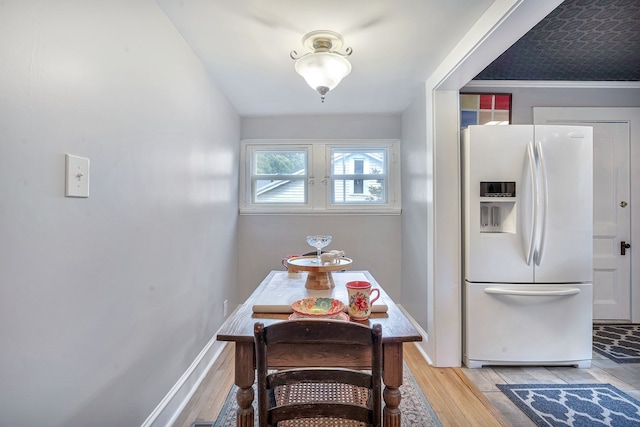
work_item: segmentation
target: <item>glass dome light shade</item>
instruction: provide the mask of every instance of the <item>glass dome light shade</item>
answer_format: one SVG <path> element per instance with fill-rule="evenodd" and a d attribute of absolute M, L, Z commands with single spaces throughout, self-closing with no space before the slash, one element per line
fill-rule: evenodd
<path fill-rule="evenodd" d="M 302 76 L 310 87 L 317 91 L 320 88 L 327 88 L 327 90 L 331 90 L 337 86 L 343 78 L 350 74 L 352 68 L 350 62 L 342 56 L 338 54 L 330 52 L 314 52 L 296 60 L 295 65 L 296 72 Z"/>

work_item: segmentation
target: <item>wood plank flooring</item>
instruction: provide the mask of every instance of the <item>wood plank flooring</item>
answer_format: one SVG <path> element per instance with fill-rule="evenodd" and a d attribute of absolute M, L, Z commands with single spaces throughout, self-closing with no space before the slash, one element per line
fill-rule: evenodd
<path fill-rule="evenodd" d="M 476 426 L 480 427 L 501 426 L 510 426 L 509 422 L 465 375 L 461 368 L 437 368 L 429 365 L 414 344 L 405 346 L 404 359 L 425 396 L 444 427 L 451 426 Z"/>
<path fill-rule="evenodd" d="M 501 426 L 534 427 L 533 422 L 496 388 L 495 384 L 537 383 L 610 383 L 640 401 L 640 364 L 618 364 L 596 353 L 593 354 L 592 368 L 586 369 L 579 369 L 571 367 L 494 367 L 477 369 L 459 368 L 436 368 L 428 365 L 414 344 L 405 344 L 404 349 L 404 358 L 422 391 L 434 410 L 444 427 L 453 426 L 474 426 L 482 427 Z M 233 344 L 229 343 L 175 423 L 173 427 L 190 427 L 194 421 L 214 421 L 222 407 L 233 381 Z"/>
<path fill-rule="evenodd" d="M 404 359 L 422 390 L 444 427 L 453 426 L 472 426 L 476 427 L 509 426 L 509 421 L 495 408 L 491 402 L 465 375 L 461 368 L 436 368 L 430 367 L 414 344 L 404 344 Z M 233 382 L 233 343 L 228 343 L 225 350 L 214 364 L 194 395 L 174 424 L 174 427 L 190 427 L 194 421 L 215 421 Z"/>
<path fill-rule="evenodd" d="M 461 368 L 462 372 L 472 381 L 483 394 L 504 416 L 513 426 L 522 427 L 535 427 L 534 423 L 497 388 L 495 384 L 515 384 L 536 383 L 563 384 L 608 383 L 640 401 L 640 363 L 628 364 L 618 364 L 594 351 L 591 369 L 580 369 L 572 367 L 488 367 L 476 369 Z"/>
<path fill-rule="evenodd" d="M 214 363 L 190 400 L 173 425 L 175 427 L 190 427 L 194 421 L 215 421 L 218 415 L 221 410 L 230 389 L 233 384 L 234 364 L 234 345 L 228 342 L 218 358 Z"/>

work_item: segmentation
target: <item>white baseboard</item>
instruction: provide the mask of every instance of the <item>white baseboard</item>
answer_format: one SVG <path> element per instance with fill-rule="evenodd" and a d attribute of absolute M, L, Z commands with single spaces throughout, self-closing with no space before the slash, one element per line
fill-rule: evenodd
<path fill-rule="evenodd" d="M 416 342 L 414 343 L 417 348 L 430 366 L 434 364 L 426 352 L 425 348 L 429 339 L 428 334 L 415 320 L 404 307 L 399 303 L 398 306 L 405 316 L 410 320 L 413 325 L 423 338 L 423 342 Z"/>
<path fill-rule="evenodd" d="M 186 406 L 198 387 L 204 379 L 213 364 L 218 358 L 227 344 L 226 342 L 220 342 L 215 339 L 216 332 L 212 338 L 205 346 L 185 372 L 140 427 L 171 427 Z"/>
<path fill-rule="evenodd" d="M 214 335 L 190 366 L 153 411 L 140 427 L 171 427 L 189 401 L 206 375 L 213 364 L 219 356 L 227 343 L 225 342 L 216 341 Z"/>

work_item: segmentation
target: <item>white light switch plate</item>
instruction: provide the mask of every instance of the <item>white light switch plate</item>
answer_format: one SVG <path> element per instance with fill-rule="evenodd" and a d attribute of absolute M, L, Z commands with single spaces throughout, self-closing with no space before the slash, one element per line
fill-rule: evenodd
<path fill-rule="evenodd" d="M 66 184 L 65 197 L 89 197 L 89 159 L 71 155 L 66 155 Z"/>

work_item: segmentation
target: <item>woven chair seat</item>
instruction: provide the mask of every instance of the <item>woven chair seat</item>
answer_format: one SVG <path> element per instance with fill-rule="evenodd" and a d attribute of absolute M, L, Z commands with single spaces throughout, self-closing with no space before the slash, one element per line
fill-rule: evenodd
<path fill-rule="evenodd" d="M 293 403 L 318 402 L 346 402 L 358 404 L 362 406 L 367 406 L 370 398 L 370 394 L 367 388 L 353 386 L 345 384 L 333 383 L 301 383 L 297 384 L 276 387 L 274 395 L 277 404 L 281 405 Z M 286 421 L 282 421 L 277 425 L 280 427 L 335 427 L 366 427 L 365 423 L 336 418 L 311 418 L 307 419 L 302 419 Z"/>
<path fill-rule="evenodd" d="M 311 419 L 301 419 L 285 421 L 278 422 L 278 427 L 364 427 L 368 426 L 364 423 L 349 420 L 334 418 L 315 418 Z"/>
<path fill-rule="evenodd" d="M 345 384 L 333 383 L 301 383 L 297 384 L 280 386 L 275 389 L 275 398 L 278 405 L 293 403 L 316 402 L 344 402 L 355 403 L 366 407 L 369 400 L 369 389 Z"/>

